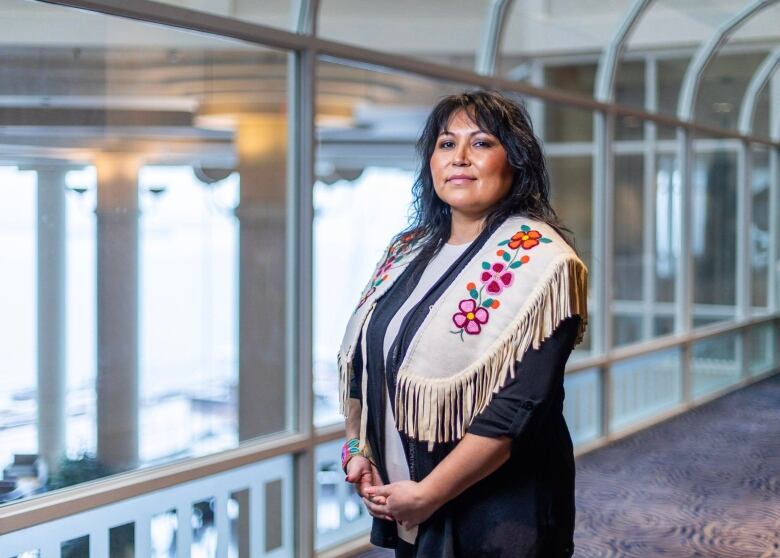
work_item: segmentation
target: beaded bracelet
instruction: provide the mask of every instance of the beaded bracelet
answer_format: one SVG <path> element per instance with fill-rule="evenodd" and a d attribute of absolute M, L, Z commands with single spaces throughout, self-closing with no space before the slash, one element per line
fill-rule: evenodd
<path fill-rule="evenodd" d="M 364 455 L 359 448 L 359 438 L 351 438 L 344 443 L 342 447 L 341 458 L 342 468 L 346 474 L 346 465 L 352 457 L 356 455 Z"/>

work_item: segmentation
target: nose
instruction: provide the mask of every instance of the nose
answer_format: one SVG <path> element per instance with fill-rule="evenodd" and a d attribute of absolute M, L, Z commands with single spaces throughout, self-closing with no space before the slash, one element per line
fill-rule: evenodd
<path fill-rule="evenodd" d="M 466 166 L 469 164 L 467 151 L 468 147 L 468 142 L 461 142 L 456 148 L 453 153 L 453 165 L 460 166 Z"/>

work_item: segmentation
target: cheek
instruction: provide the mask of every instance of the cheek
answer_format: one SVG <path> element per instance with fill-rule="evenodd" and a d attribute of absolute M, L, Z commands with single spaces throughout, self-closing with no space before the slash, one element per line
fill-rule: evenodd
<path fill-rule="evenodd" d="M 500 189 L 508 188 L 512 177 L 513 171 L 507 162 L 505 154 L 501 153 L 496 153 L 485 159 L 483 169 L 484 174 L 490 177 L 494 186 Z"/>

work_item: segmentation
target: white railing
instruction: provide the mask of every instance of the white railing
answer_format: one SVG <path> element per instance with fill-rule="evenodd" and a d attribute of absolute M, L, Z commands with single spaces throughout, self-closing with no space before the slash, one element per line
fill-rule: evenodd
<path fill-rule="evenodd" d="M 33 556 L 41 558 L 60 558 L 63 543 L 88 536 L 89 558 L 109 558 L 109 533 L 112 528 L 130 523 L 134 524 L 133 548 L 135 558 L 166 557 L 188 558 L 200 555 L 221 558 L 237 556 L 234 523 L 245 510 L 239 509 L 232 495 L 246 491 L 248 504 L 248 541 L 249 555 L 253 558 L 277 558 L 293 556 L 293 469 L 291 456 L 282 456 L 201 478 L 13 532 L 0 537 L 0 557 Z M 193 541 L 193 504 L 212 500 L 214 513 L 211 540 L 214 544 L 208 549 L 197 551 Z M 153 544 L 152 528 L 155 518 L 175 509 L 175 555 Z M 268 509 L 266 495 L 268 486 L 281 483 L 281 509 Z M 269 514 L 280 514 L 278 520 L 267 521 Z M 267 536 L 270 522 L 272 530 L 281 529 Z"/>

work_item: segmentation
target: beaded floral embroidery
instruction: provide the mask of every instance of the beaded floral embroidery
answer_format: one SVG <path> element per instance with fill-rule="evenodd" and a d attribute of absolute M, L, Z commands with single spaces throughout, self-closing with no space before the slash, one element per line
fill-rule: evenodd
<path fill-rule="evenodd" d="M 402 260 L 407 256 L 418 239 L 413 232 L 405 235 L 396 243 L 391 246 L 387 251 L 385 258 L 377 269 L 374 276 L 361 297 L 356 309 L 360 308 L 382 283 L 387 280 L 389 276 L 388 272 L 394 268 L 399 266 Z"/>
<path fill-rule="evenodd" d="M 519 256 L 521 250 L 529 250 L 541 243 L 549 243 L 553 241 L 526 225 L 522 225 L 520 230 L 511 237 L 498 243 L 498 247 L 506 247 L 510 250 L 501 248 L 495 253 L 502 260 L 492 263 L 483 260 L 480 278 L 481 285 L 478 289 L 475 282 L 467 283 L 466 288 L 469 294 L 469 298 L 462 299 L 458 305 L 458 311 L 452 315 L 452 321 L 458 329 L 450 332 L 459 335 L 463 342 L 463 332 L 472 335 L 478 335 L 489 319 L 489 310 L 497 310 L 500 306 L 500 302 L 497 296 L 514 283 L 514 270 L 529 262 L 531 258 L 526 254 Z"/>

